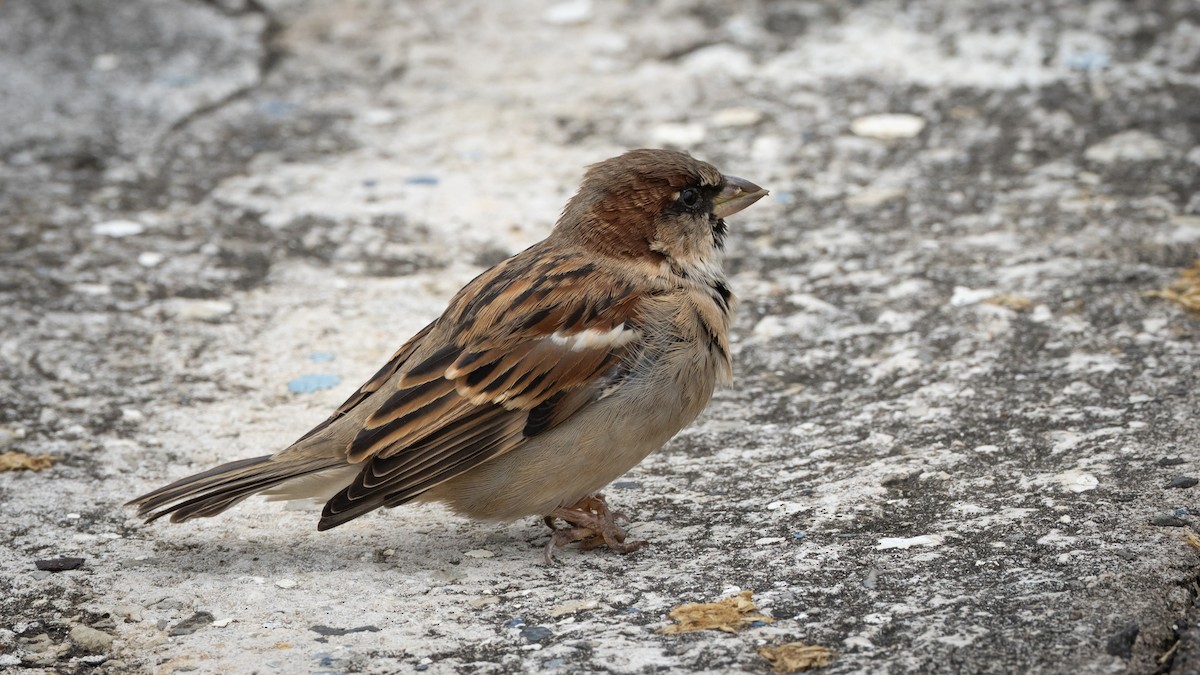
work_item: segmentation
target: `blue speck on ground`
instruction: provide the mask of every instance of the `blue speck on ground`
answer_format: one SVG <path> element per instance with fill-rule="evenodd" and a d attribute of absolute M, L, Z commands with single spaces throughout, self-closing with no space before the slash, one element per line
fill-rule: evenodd
<path fill-rule="evenodd" d="M 794 533 L 792 534 L 792 538 L 796 540 L 801 540 L 805 538 L 806 534 L 805 532 L 797 532 L 799 533 Z"/>
<path fill-rule="evenodd" d="M 333 361 L 335 359 L 335 355 L 331 352 L 314 352 L 310 354 L 310 360 L 315 363 L 324 363 Z"/>
<path fill-rule="evenodd" d="M 260 112 L 268 117 L 277 118 L 285 118 L 293 115 L 298 107 L 294 104 L 280 99 L 274 99 L 263 102 L 259 107 Z"/>
<path fill-rule="evenodd" d="M 336 386 L 340 383 L 341 377 L 337 375 L 327 374 L 307 374 L 292 380 L 287 384 L 289 391 L 296 394 L 305 394 L 332 388 Z"/>
<path fill-rule="evenodd" d="M 525 624 L 525 619 L 520 616 L 515 616 L 504 623 L 504 628 L 514 628 L 523 627 Z"/>
<path fill-rule="evenodd" d="M 430 175 L 414 175 L 405 180 L 406 183 L 412 185 L 429 185 L 431 186 L 439 184 L 439 180 L 436 176 Z"/>
<path fill-rule="evenodd" d="M 1111 55 L 1104 51 L 1092 50 L 1069 53 L 1065 59 L 1066 65 L 1073 70 L 1088 71 L 1098 70 L 1108 66 L 1111 60 Z"/>

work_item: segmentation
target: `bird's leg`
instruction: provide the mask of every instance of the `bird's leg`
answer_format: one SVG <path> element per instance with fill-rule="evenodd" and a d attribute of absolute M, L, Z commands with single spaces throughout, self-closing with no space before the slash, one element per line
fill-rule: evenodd
<path fill-rule="evenodd" d="M 623 554 L 635 551 L 648 543 L 642 540 L 626 542 L 627 533 L 618 525 L 620 521 L 630 522 L 624 514 L 611 510 L 602 494 L 596 494 L 585 497 L 571 507 L 559 507 L 544 518 L 544 522 L 554 531 L 544 551 L 547 564 L 553 565 L 553 551 L 574 542 L 580 542 L 580 549 L 587 550 L 605 546 Z M 559 528 L 554 525 L 555 517 L 562 520 L 572 527 Z"/>

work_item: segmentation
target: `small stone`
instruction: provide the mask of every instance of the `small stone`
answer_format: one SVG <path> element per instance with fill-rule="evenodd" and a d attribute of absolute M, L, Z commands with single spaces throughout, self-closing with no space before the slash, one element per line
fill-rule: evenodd
<path fill-rule="evenodd" d="M 1185 460 L 1181 457 L 1162 457 L 1157 462 L 1158 466 L 1165 467 L 1181 465 L 1185 463 Z"/>
<path fill-rule="evenodd" d="M 165 255 L 158 252 L 151 251 L 147 251 L 139 254 L 137 258 L 137 263 L 143 267 L 150 268 L 156 267 L 165 261 Z"/>
<path fill-rule="evenodd" d="M 857 136 L 885 140 L 891 140 L 911 138 L 916 136 L 926 127 L 926 121 L 919 116 L 908 114 L 878 114 L 860 117 L 852 121 L 850 127 L 851 132 Z"/>
<path fill-rule="evenodd" d="M 143 620 L 142 608 L 138 606 L 129 604 L 122 604 L 114 607 L 111 612 L 113 616 L 123 619 L 127 622 L 139 622 Z"/>
<path fill-rule="evenodd" d="M 0 654 L 0 667 L 11 667 L 21 665 L 21 658 L 13 654 Z"/>
<path fill-rule="evenodd" d="M 118 68 L 121 62 L 120 55 L 109 53 L 98 54 L 93 60 L 92 67 L 96 72 L 109 72 Z"/>
<path fill-rule="evenodd" d="M 922 535 L 918 536 L 905 538 L 887 537 L 881 538 L 879 543 L 876 547 L 877 550 L 898 549 L 906 549 L 917 546 L 938 546 L 944 543 L 945 536 L 940 535 Z"/>
<path fill-rule="evenodd" d="M 92 229 L 93 235 L 120 238 L 137 235 L 145 232 L 145 227 L 141 224 L 137 222 L 129 220 L 114 220 L 93 224 Z"/>
<path fill-rule="evenodd" d="M 234 619 L 228 618 L 213 621 L 211 625 L 215 628 L 223 628 L 228 626 Z"/>
<path fill-rule="evenodd" d="M 1070 470 L 1056 476 L 1059 482 L 1065 489 L 1077 494 L 1096 489 L 1099 485 L 1098 479 L 1094 476 L 1085 472 L 1074 470 Z"/>
<path fill-rule="evenodd" d="M 780 500 L 778 501 L 773 501 L 767 505 L 767 509 L 773 511 L 778 511 L 784 515 L 791 515 L 799 512 L 804 509 L 803 505 L 799 503 L 788 501 Z"/>
<path fill-rule="evenodd" d="M 211 322 L 232 314 L 235 306 L 229 301 L 217 300 L 187 299 L 174 301 L 169 307 L 169 312 L 177 318 L 182 320 Z"/>
<path fill-rule="evenodd" d="M 1170 480 L 1164 487 L 1164 489 L 1182 489 L 1191 488 L 1200 483 L 1200 479 L 1193 477 L 1180 475 Z"/>
<path fill-rule="evenodd" d="M 543 21 L 553 25 L 577 25 L 585 23 L 591 20 L 593 13 L 591 0 L 565 0 L 549 7 L 542 14 Z"/>
<path fill-rule="evenodd" d="M 39 570 L 53 572 L 57 572 L 73 570 L 79 568 L 85 562 L 85 558 L 67 557 L 53 559 L 39 560 L 35 560 L 35 567 Z"/>
<path fill-rule="evenodd" d="M 520 637 L 531 643 L 540 643 L 545 642 L 552 638 L 553 634 L 552 630 L 543 626 L 530 626 L 523 628 L 520 632 Z"/>
<path fill-rule="evenodd" d="M 755 540 L 754 544 L 759 546 L 763 546 L 775 544 L 784 542 L 786 538 L 780 537 L 763 537 Z"/>
<path fill-rule="evenodd" d="M 491 558 L 495 556 L 494 552 L 484 549 L 475 549 L 464 552 L 464 556 L 477 559 L 484 558 Z"/>
<path fill-rule="evenodd" d="M 1136 162 L 1160 160 L 1166 157 L 1167 149 L 1163 141 L 1142 131 L 1132 130 L 1119 133 L 1087 148 L 1084 155 L 1087 160 L 1104 164 L 1110 164 L 1122 162 Z"/>
<path fill-rule="evenodd" d="M 214 616 L 210 613 L 206 611 L 198 611 L 189 617 L 181 621 L 168 631 L 168 635 L 175 636 L 189 635 L 210 624 L 214 621 Z"/>
<path fill-rule="evenodd" d="M 1149 524 L 1153 526 L 1164 527 L 1184 527 L 1187 525 L 1186 521 L 1174 516 L 1156 516 L 1149 521 Z"/>
<path fill-rule="evenodd" d="M 285 579 L 280 579 L 275 582 L 276 586 L 282 589 L 290 589 L 294 588 L 298 585 L 296 581 L 288 578 L 283 578 Z"/>
<path fill-rule="evenodd" d="M 501 600 L 496 596 L 480 596 L 470 600 L 468 604 L 475 608 L 480 608 L 498 604 Z"/>
<path fill-rule="evenodd" d="M 69 637 L 71 641 L 85 650 L 93 652 L 106 652 L 111 648 L 114 638 L 113 636 L 85 625 L 77 625 L 70 630 Z"/>
<path fill-rule="evenodd" d="M 716 112 L 712 117 L 712 122 L 715 126 L 722 127 L 740 127 L 751 126 L 758 123 L 763 117 L 761 112 L 751 108 L 736 107 L 722 109 Z"/>
<path fill-rule="evenodd" d="M 1129 658 L 1132 653 L 1132 648 L 1140 631 L 1140 625 L 1136 623 L 1129 623 L 1110 637 L 1106 644 L 1106 650 L 1109 655 L 1116 656 L 1122 658 Z"/>
<path fill-rule="evenodd" d="M 650 135 L 653 145 L 684 147 L 697 145 L 703 141 L 707 135 L 703 126 L 696 124 L 674 123 L 666 123 L 655 126 L 651 131 Z"/>

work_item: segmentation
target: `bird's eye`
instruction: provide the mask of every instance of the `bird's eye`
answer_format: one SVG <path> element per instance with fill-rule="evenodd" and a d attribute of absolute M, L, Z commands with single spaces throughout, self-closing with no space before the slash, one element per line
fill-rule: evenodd
<path fill-rule="evenodd" d="M 682 191 L 679 198 L 680 203 L 689 208 L 695 207 L 699 201 L 699 194 L 697 190 L 689 188 Z"/>

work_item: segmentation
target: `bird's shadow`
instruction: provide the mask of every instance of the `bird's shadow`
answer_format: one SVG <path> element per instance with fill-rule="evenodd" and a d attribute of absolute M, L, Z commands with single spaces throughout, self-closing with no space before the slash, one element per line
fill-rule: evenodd
<path fill-rule="evenodd" d="M 467 552 L 484 551 L 501 560 L 527 559 L 532 566 L 542 563 L 541 552 L 550 533 L 535 518 L 507 524 L 481 523 L 449 517 L 439 526 L 431 527 L 428 522 L 411 523 L 399 514 L 384 514 L 375 517 L 388 522 L 365 522 L 355 527 L 343 527 L 325 532 L 287 528 L 266 528 L 257 524 L 234 536 L 227 527 L 195 530 L 182 536 L 172 535 L 189 524 L 167 528 L 150 526 L 141 530 L 142 538 L 152 545 L 152 553 L 138 562 L 139 566 L 167 568 L 171 571 L 232 577 L 247 576 L 269 577 L 307 572 L 331 572 L 394 568 L 417 572 L 434 572 L 462 564 L 465 559 L 480 560 Z"/>

